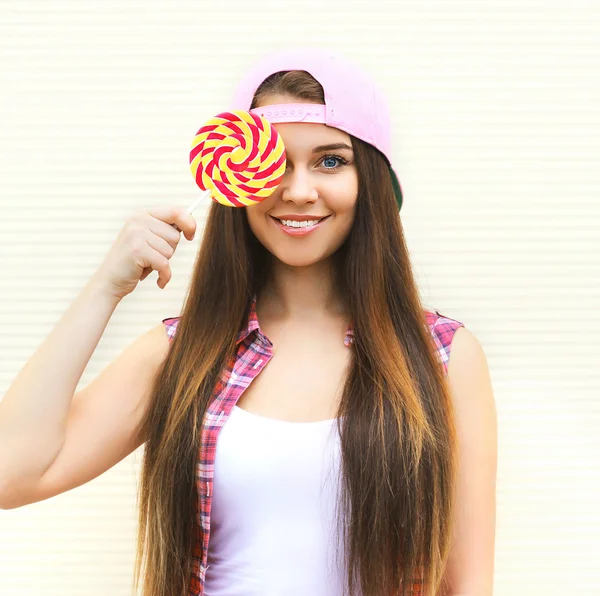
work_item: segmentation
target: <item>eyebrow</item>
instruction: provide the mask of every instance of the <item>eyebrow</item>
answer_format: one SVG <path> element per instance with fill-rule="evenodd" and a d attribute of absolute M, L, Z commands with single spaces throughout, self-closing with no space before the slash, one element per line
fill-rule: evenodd
<path fill-rule="evenodd" d="M 316 147 L 311 151 L 314 153 L 318 153 L 326 151 L 332 151 L 337 150 L 344 149 L 352 151 L 352 147 L 344 143 L 333 143 L 335 144 L 321 145 Z"/>

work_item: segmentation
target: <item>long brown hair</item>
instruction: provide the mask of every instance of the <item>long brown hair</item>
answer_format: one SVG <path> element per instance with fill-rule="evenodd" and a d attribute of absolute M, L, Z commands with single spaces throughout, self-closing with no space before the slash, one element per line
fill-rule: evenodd
<path fill-rule="evenodd" d="M 349 367 L 338 412 L 342 457 L 338 511 L 349 595 L 380 596 L 419 594 L 436 595 L 441 588 L 451 544 L 456 467 L 456 431 L 451 398 L 426 320 L 413 274 L 385 157 L 369 144 L 351 136 L 359 180 L 359 190 L 353 228 L 334 256 L 336 277 L 354 329 L 353 364 Z M 202 531 L 197 522 L 196 468 L 199 454 L 201 422 L 223 368 L 235 358 L 237 336 L 246 322 L 251 301 L 268 280 L 270 255 L 251 233 L 243 208 L 231 208 L 212 203 L 192 277 L 169 353 L 156 377 L 153 394 L 141 430 L 146 440 L 139 491 L 139 528 L 134 591 L 143 577 L 143 596 L 184 596 L 189 586 L 193 548 L 201 543 Z M 324 103 L 323 87 L 305 70 L 272 74 L 256 92 L 253 107 L 269 93 L 289 94 L 303 101 Z"/>

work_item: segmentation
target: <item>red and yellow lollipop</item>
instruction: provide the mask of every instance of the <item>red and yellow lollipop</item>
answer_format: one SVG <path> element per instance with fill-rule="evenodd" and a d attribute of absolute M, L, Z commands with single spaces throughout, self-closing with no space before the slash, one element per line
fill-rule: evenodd
<path fill-rule="evenodd" d="M 280 183 L 286 169 L 286 155 L 283 140 L 271 123 L 265 118 L 256 114 L 239 110 L 219 114 L 207 122 L 195 135 L 190 153 L 190 167 L 196 183 L 217 202 L 225 206 L 238 207 L 250 206 L 259 203 L 271 195 Z"/>

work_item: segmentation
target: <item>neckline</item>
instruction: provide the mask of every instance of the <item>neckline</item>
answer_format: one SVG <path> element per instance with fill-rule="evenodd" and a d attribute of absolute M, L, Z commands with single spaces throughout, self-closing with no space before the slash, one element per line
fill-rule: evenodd
<path fill-rule="evenodd" d="M 262 332 L 258 319 L 257 312 L 257 296 L 255 292 L 251 297 L 249 309 L 247 313 L 247 320 L 245 325 L 238 334 L 236 345 L 238 345 L 248 337 L 252 332 L 256 331 L 260 339 L 261 337 L 270 349 L 273 345 L 269 338 Z M 354 343 L 354 328 L 353 323 L 351 320 L 347 325 L 343 342 L 346 347 L 351 347 Z"/>
<path fill-rule="evenodd" d="M 236 405 L 232 408 L 243 414 L 253 418 L 258 419 L 267 423 L 272 423 L 300 427 L 307 427 L 321 425 L 330 425 L 337 421 L 339 417 L 314 421 L 292 421 L 281 419 L 264 416 L 244 409 Z"/>

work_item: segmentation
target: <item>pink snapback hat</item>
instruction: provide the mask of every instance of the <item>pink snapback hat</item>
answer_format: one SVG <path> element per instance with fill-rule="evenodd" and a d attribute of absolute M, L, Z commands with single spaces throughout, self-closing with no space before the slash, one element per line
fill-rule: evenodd
<path fill-rule="evenodd" d="M 398 208 L 402 205 L 403 194 L 398 177 L 391 163 L 391 123 L 388 105 L 382 92 L 367 74 L 349 61 L 324 49 L 315 48 L 276 52 L 264 57 L 250 69 L 238 85 L 230 109 L 256 112 L 271 122 L 316 122 L 340 129 L 370 144 L 379 150 L 387 158 Z M 276 72 L 302 69 L 312 75 L 324 88 L 325 105 L 307 104 L 281 104 L 250 110 L 255 92 L 265 79 Z"/>

